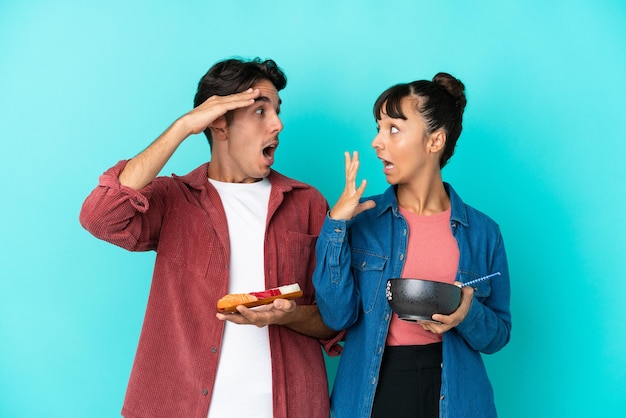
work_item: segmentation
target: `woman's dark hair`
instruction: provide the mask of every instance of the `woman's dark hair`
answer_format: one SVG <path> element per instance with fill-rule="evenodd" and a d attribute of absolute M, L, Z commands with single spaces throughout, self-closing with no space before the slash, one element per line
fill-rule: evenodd
<path fill-rule="evenodd" d="M 427 130 L 427 135 L 441 128 L 445 131 L 447 138 L 440 162 L 440 168 L 444 167 L 452 155 L 461 132 L 463 114 L 466 103 L 465 88 L 462 82 L 449 74 L 441 72 L 434 76 L 432 81 L 420 80 L 409 83 L 398 84 L 389 88 L 380 95 L 374 105 L 373 112 L 376 120 L 381 120 L 383 109 L 390 118 L 408 119 L 401 109 L 402 99 L 414 96 L 416 105 L 415 109 L 425 122 Z"/>
<path fill-rule="evenodd" d="M 257 82 L 261 80 L 269 80 L 275 87 L 279 91 L 285 88 L 287 81 L 286 76 L 273 59 L 263 61 L 259 58 L 255 58 L 251 60 L 247 61 L 240 59 L 232 58 L 214 64 L 200 80 L 194 100 L 194 107 L 197 107 L 213 95 L 224 96 L 245 91 Z M 204 132 L 211 146 L 212 142 L 211 132 L 208 127 Z M 232 122 L 232 111 L 225 114 L 227 123 Z"/>

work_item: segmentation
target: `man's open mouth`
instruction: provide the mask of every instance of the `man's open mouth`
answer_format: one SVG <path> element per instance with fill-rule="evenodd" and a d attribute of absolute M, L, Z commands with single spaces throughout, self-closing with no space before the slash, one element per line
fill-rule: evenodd
<path fill-rule="evenodd" d="M 263 156 L 267 159 L 271 161 L 273 161 L 276 148 L 277 148 L 277 143 L 272 143 L 263 148 Z"/>

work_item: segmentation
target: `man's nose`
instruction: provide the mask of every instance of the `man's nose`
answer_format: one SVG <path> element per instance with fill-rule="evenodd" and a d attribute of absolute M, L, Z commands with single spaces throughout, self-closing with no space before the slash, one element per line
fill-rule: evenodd
<path fill-rule="evenodd" d="M 283 125 L 282 121 L 278 115 L 275 115 L 274 119 L 272 120 L 271 127 L 273 132 L 281 132 L 283 129 Z"/>

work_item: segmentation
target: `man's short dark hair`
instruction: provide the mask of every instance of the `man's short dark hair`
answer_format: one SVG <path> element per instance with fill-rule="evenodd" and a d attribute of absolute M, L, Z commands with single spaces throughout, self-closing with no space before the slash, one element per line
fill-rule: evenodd
<path fill-rule="evenodd" d="M 202 78 L 199 82 L 197 92 L 194 99 L 194 107 L 197 107 L 213 95 L 224 96 L 245 91 L 261 80 L 269 80 L 275 87 L 279 91 L 285 88 L 287 81 L 286 76 L 274 61 L 270 59 L 264 61 L 257 57 L 251 60 L 245 60 L 233 58 L 222 61 L 214 64 Z M 212 142 L 211 132 L 208 127 L 204 132 L 211 146 Z M 225 114 L 227 123 L 230 123 L 232 119 L 232 111 Z"/>

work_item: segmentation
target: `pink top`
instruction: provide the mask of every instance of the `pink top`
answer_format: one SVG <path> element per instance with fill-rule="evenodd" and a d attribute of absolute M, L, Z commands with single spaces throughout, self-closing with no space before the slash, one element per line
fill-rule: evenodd
<path fill-rule="evenodd" d="M 207 163 L 185 176 L 159 177 L 143 189 L 136 191 L 120 185 L 118 178 L 127 161 L 122 161 L 101 176 L 99 183 L 84 203 L 80 215 L 81 224 L 96 237 L 132 251 L 156 251 L 156 262 L 142 330 L 122 412 L 124 417 L 179 418 L 206 418 L 213 389 L 222 343 L 223 322 L 215 317 L 217 300 L 228 292 L 229 266 L 229 240 L 226 218 L 218 193 L 207 179 Z M 315 242 L 329 207 L 322 195 L 312 187 L 272 171 L 268 178 L 272 185 L 268 210 L 265 257 L 266 288 L 271 288 L 298 282 L 305 295 L 296 301 L 301 304 L 313 304 L 315 296 L 311 278 L 315 263 Z M 272 360 L 274 418 L 299 417 L 318 418 L 329 416 L 328 384 L 323 354 L 318 341 L 281 326 L 270 325 L 269 332 Z M 233 416 L 237 415 L 237 396 L 246 396 L 233 388 Z"/>
<path fill-rule="evenodd" d="M 438 214 L 428 216 L 418 215 L 400 207 L 400 211 L 406 220 L 409 228 L 409 235 L 406 261 L 402 273 L 402 278 L 417 278 L 449 283 L 454 283 L 456 276 L 459 259 L 459 249 L 450 227 L 451 208 Z M 387 337 L 386 344 L 391 346 L 408 345 L 423 345 L 442 341 L 442 336 L 425 330 L 419 324 L 398 319 L 397 313 L 393 313 Z"/>

